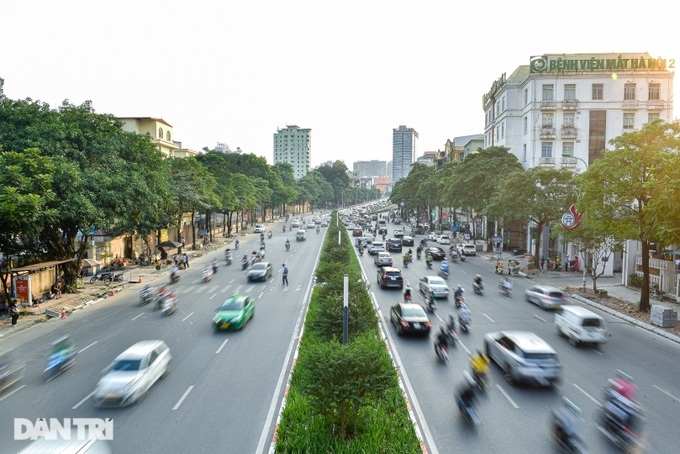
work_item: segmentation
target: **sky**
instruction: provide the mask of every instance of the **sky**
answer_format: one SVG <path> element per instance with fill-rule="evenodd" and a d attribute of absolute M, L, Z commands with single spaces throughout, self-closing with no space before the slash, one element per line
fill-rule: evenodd
<path fill-rule="evenodd" d="M 680 29 L 673 2 L 619 4 L 580 0 L 565 2 L 487 0 L 472 2 L 425 0 L 420 1 L 224 0 L 121 0 L 114 2 L 83 0 L 1 0 L 0 5 L 0 72 L 7 98 L 41 100 L 56 109 L 65 99 L 76 106 L 90 100 L 96 112 L 123 117 L 160 117 L 173 126 L 174 138 L 192 150 L 213 149 L 218 142 L 273 160 L 273 133 L 289 124 L 311 129 L 311 167 L 327 161 L 343 160 L 350 170 L 355 160 L 391 160 L 392 130 L 403 124 L 418 131 L 417 152 L 442 150 L 448 138 L 483 133 L 482 97 L 503 73 L 511 74 L 519 65 L 527 65 L 532 54 L 649 52 L 654 58 L 680 59 Z M 674 92 L 680 92 L 680 82 L 675 77 Z"/>

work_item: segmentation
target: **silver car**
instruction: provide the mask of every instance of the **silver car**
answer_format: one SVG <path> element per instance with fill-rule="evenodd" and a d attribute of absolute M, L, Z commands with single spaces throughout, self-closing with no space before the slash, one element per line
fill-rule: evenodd
<path fill-rule="evenodd" d="M 375 259 L 375 265 L 379 267 L 386 266 L 387 266 L 391 267 L 393 264 L 393 260 L 391 256 L 388 252 L 380 252 L 376 254 Z"/>
<path fill-rule="evenodd" d="M 496 363 L 504 372 L 505 377 L 508 382 L 516 384 L 531 384 L 543 386 L 551 386 L 561 380 L 561 365 L 554 349 L 545 341 L 534 333 L 525 331 L 500 331 L 485 334 L 484 341 L 486 355 Z"/>
<path fill-rule="evenodd" d="M 419 288 L 420 292 L 426 295 L 430 292 L 434 292 L 435 298 L 443 298 L 448 299 L 449 293 L 449 288 L 446 282 L 441 277 L 437 276 L 426 276 L 421 278 L 419 284 Z"/>
<path fill-rule="evenodd" d="M 527 301 L 535 304 L 544 309 L 555 309 L 561 307 L 559 306 L 570 304 L 561 289 L 552 286 L 540 285 L 534 285 L 526 290 L 525 295 Z"/>
<path fill-rule="evenodd" d="M 148 340 L 136 343 L 119 355 L 106 370 L 105 374 L 100 380 L 94 392 L 94 400 L 96 405 L 100 407 L 109 406 L 115 406 L 120 407 L 130 405 L 138 400 L 160 379 L 168 374 L 171 355 L 168 346 L 162 340 Z"/>

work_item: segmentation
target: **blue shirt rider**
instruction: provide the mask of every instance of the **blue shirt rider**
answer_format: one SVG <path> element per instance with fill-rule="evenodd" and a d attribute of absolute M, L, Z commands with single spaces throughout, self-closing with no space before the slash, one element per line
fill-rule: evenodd
<path fill-rule="evenodd" d="M 443 259 L 442 263 L 441 264 L 441 270 L 446 273 L 450 272 L 449 271 L 449 263 L 447 259 Z"/>

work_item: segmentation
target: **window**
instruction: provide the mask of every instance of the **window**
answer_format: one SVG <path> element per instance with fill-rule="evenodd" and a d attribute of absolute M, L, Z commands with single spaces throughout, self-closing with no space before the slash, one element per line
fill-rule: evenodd
<path fill-rule="evenodd" d="M 564 113 L 563 116 L 563 126 L 566 127 L 574 127 L 575 125 L 575 114 L 573 113 Z"/>
<path fill-rule="evenodd" d="M 651 83 L 649 84 L 648 93 L 648 99 L 651 100 L 659 100 L 660 98 L 660 84 L 656 83 Z"/>
<path fill-rule="evenodd" d="M 604 85 L 602 84 L 593 84 L 592 87 L 592 100 L 603 100 L 603 91 Z"/>
<path fill-rule="evenodd" d="M 651 123 L 656 120 L 660 119 L 660 117 L 659 113 L 648 113 L 648 123 Z"/>
<path fill-rule="evenodd" d="M 573 156 L 574 152 L 574 142 L 563 142 L 562 147 L 562 154 L 564 155 Z"/>
<path fill-rule="evenodd" d="M 551 142 L 542 142 L 541 145 L 541 158 L 552 158 L 552 153 L 553 143 Z"/>
<path fill-rule="evenodd" d="M 525 88 L 524 93 L 524 103 L 525 105 L 528 104 L 529 100 L 528 91 L 529 90 Z"/>
<path fill-rule="evenodd" d="M 159 139 L 161 139 L 162 140 L 164 136 L 164 133 L 162 128 L 159 128 L 158 131 L 158 135 Z"/>
<path fill-rule="evenodd" d="M 525 116 L 523 119 L 523 128 L 524 134 L 527 134 L 528 130 L 528 117 Z"/>
<path fill-rule="evenodd" d="M 501 123 L 501 138 L 504 138 L 504 123 L 505 122 Z"/>
<path fill-rule="evenodd" d="M 636 84 L 632 83 L 626 83 L 624 86 L 624 100 L 634 100 L 636 99 L 635 92 L 636 88 Z"/>
<path fill-rule="evenodd" d="M 576 100 L 576 85 L 574 84 L 566 84 L 564 87 L 564 100 L 568 101 L 572 101 Z"/>
<path fill-rule="evenodd" d="M 588 151 L 589 155 L 588 158 L 588 162 L 591 162 L 601 157 L 601 151 L 606 147 L 606 128 L 607 124 L 606 119 L 606 110 L 591 110 L 589 113 L 589 127 L 588 134 L 589 138 Z"/>
<path fill-rule="evenodd" d="M 506 110 L 505 97 L 503 97 L 501 101 L 501 111 L 504 112 Z"/>
<path fill-rule="evenodd" d="M 630 112 L 632 113 L 624 113 L 623 116 L 623 129 L 626 130 L 630 130 L 634 129 L 634 113 Z"/>
<path fill-rule="evenodd" d="M 554 115 L 551 113 L 546 113 L 542 114 L 542 128 L 552 128 Z"/>
<path fill-rule="evenodd" d="M 527 149 L 527 145 L 525 144 L 523 144 L 523 162 L 526 162 Z"/>
<path fill-rule="evenodd" d="M 169 143 L 171 140 L 171 135 L 170 131 L 167 131 L 166 134 L 166 139 Z"/>
<path fill-rule="evenodd" d="M 542 86 L 542 100 L 545 101 L 550 101 L 554 100 L 554 86 L 551 84 L 547 84 Z"/>

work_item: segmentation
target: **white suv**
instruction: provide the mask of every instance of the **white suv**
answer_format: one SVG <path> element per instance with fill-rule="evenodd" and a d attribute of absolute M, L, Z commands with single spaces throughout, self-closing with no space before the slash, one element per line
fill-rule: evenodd
<path fill-rule="evenodd" d="M 384 252 L 386 251 L 384 243 L 380 242 L 375 242 L 375 241 L 370 244 L 369 244 L 367 249 L 369 254 L 374 255 L 380 252 Z"/>
<path fill-rule="evenodd" d="M 261 224 L 258 224 L 255 226 L 254 233 L 265 233 L 265 229 L 266 230 L 265 226 Z"/>
<path fill-rule="evenodd" d="M 440 244 L 445 245 L 449 245 L 451 244 L 449 236 L 445 234 L 443 234 L 437 238 L 437 243 Z"/>

